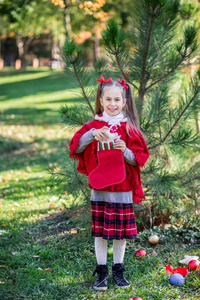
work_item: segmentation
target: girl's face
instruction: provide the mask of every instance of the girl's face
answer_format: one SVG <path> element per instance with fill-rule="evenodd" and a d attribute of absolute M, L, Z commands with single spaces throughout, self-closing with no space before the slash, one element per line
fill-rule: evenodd
<path fill-rule="evenodd" d="M 126 103 L 126 99 L 123 99 L 122 92 L 120 88 L 115 86 L 111 86 L 113 87 L 105 88 L 104 90 L 102 98 L 100 98 L 100 101 L 103 108 L 106 113 L 111 116 L 115 116 L 119 114 L 122 110 Z"/>

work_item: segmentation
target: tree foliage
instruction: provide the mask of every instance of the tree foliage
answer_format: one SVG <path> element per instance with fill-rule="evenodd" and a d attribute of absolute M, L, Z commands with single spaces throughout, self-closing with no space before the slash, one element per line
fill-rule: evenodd
<path fill-rule="evenodd" d="M 199 191 L 199 166 L 197 162 L 199 156 L 200 138 L 195 126 L 195 112 L 200 109 L 199 90 L 200 69 L 193 75 L 187 85 L 179 90 L 179 98 L 175 98 L 173 88 L 183 69 L 188 60 L 198 55 L 198 28 L 188 22 L 183 26 L 182 14 L 185 9 L 179 0 L 143 0 L 139 2 L 133 1 L 133 22 L 125 33 L 113 19 L 108 22 L 107 30 L 103 32 L 102 36 L 105 47 L 113 62 L 114 70 L 111 77 L 115 79 L 120 76 L 132 86 L 140 117 L 141 129 L 146 139 L 150 152 L 150 158 L 143 172 L 145 192 L 151 209 L 158 209 L 163 212 L 172 207 L 170 211 L 175 210 L 180 200 L 191 199 L 196 210 L 199 205 L 197 199 Z M 68 39 L 65 43 L 74 50 L 69 54 L 65 47 L 64 52 L 68 73 L 74 76 L 80 84 L 84 102 L 89 100 L 90 105 L 94 105 L 95 89 L 95 78 L 103 73 L 105 78 L 110 77 L 111 73 L 110 69 L 100 61 L 96 65 L 94 69 L 87 74 L 87 79 L 90 84 L 90 96 L 87 100 L 84 82 L 85 78 L 81 76 L 81 57 L 73 41 Z M 176 29 L 181 25 L 184 29 L 181 35 Z M 93 110 L 88 107 L 90 114 L 88 120 L 92 117 Z"/>

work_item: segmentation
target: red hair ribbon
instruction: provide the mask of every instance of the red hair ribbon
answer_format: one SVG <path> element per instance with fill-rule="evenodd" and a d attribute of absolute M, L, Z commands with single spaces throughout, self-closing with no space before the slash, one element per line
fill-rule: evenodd
<path fill-rule="evenodd" d="M 123 87 L 127 90 L 128 89 L 128 85 L 125 84 L 125 80 L 123 79 L 121 82 L 119 78 L 118 77 L 117 82 L 118 82 L 123 86 L 125 86 Z"/>
<path fill-rule="evenodd" d="M 107 83 L 113 81 L 111 77 L 105 80 L 103 76 L 104 75 L 101 75 L 101 79 L 96 78 L 96 80 L 102 83 L 103 86 L 106 82 Z"/>

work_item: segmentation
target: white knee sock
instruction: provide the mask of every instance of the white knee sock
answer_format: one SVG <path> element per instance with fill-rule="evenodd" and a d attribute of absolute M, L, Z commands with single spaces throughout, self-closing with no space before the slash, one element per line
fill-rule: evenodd
<path fill-rule="evenodd" d="M 95 237 L 95 252 L 97 260 L 97 264 L 100 265 L 106 265 L 107 263 L 107 240 L 106 240 L 101 237 Z"/>
<path fill-rule="evenodd" d="M 126 241 L 126 239 L 123 239 L 119 240 L 113 240 L 113 258 L 114 264 L 123 263 L 125 251 Z"/>

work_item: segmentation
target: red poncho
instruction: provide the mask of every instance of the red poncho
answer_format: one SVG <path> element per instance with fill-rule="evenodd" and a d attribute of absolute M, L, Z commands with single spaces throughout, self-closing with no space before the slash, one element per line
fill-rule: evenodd
<path fill-rule="evenodd" d="M 121 123 L 121 126 L 118 126 L 116 132 L 121 136 L 121 140 L 125 142 L 127 147 L 135 154 L 135 159 L 138 163 L 137 167 L 129 164 L 130 163 L 125 162 L 126 173 L 126 177 L 122 183 L 111 185 L 101 190 L 111 192 L 122 192 L 133 191 L 133 203 L 141 203 L 141 201 L 145 199 L 141 184 L 142 183 L 140 175 L 140 167 L 143 167 L 149 156 L 149 152 L 145 141 L 142 135 L 136 132 L 137 131 L 130 130 L 130 135 L 129 137 L 126 131 L 126 123 Z M 88 145 L 86 149 L 81 153 L 74 153 L 79 144 L 79 140 L 81 136 L 92 128 L 99 129 L 105 126 L 109 127 L 108 123 L 104 121 L 95 120 L 91 122 L 84 125 L 81 129 L 76 132 L 69 145 L 70 147 L 70 157 L 78 160 L 78 166 L 76 170 L 81 173 L 87 176 L 96 168 L 98 164 L 97 155 L 97 142 L 96 140 Z M 93 187 L 89 184 L 90 190 Z"/>

